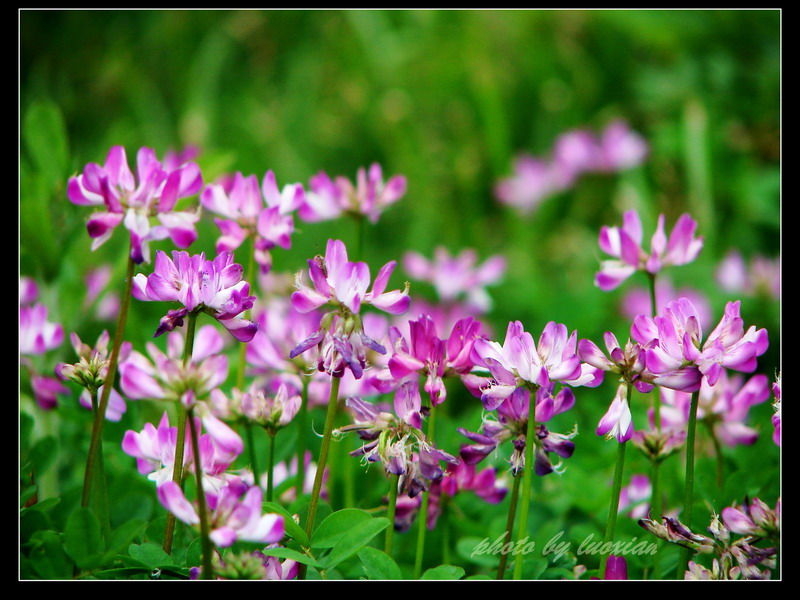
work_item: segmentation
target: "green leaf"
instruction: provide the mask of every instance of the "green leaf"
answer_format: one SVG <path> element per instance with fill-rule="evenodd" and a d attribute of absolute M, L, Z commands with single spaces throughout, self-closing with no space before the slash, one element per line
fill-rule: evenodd
<path fill-rule="evenodd" d="M 365 547 L 358 552 L 358 557 L 361 561 L 367 576 L 371 580 L 393 580 L 402 579 L 402 575 L 399 567 L 393 559 L 383 551 L 370 547 Z"/>
<path fill-rule="evenodd" d="M 152 569 L 158 567 L 171 564 L 171 557 L 159 545 L 152 543 L 139 544 L 141 545 L 134 544 L 130 545 L 128 551 L 130 556 L 148 567 Z"/>
<path fill-rule="evenodd" d="M 463 568 L 452 565 L 442 565 L 426 570 L 422 575 L 420 579 L 425 580 L 459 580 L 464 576 L 465 572 Z"/>
<path fill-rule="evenodd" d="M 343 509 L 329 515 L 319 526 L 313 534 L 311 541 L 311 548 L 333 548 L 345 534 L 361 523 L 369 520 L 372 518 L 369 513 L 358 509 Z"/>
<path fill-rule="evenodd" d="M 320 560 L 323 569 L 329 569 L 337 565 L 341 562 L 347 559 L 364 547 L 379 533 L 389 525 L 389 520 L 383 517 L 369 519 L 360 523 L 339 538 L 338 542 L 329 555 Z"/>
<path fill-rule="evenodd" d="M 64 547 L 66 552 L 81 569 L 89 569 L 99 566 L 104 552 L 104 546 L 99 522 L 90 509 L 82 507 L 73 512 L 68 519 L 64 530 Z"/>
<path fill-rule="evenodd" d="M 108 541 L 106 553 L 104 557 L 104 562 L 110 561 L 117 554 L 121 552 L 130 545 L 133 540 L 145 532 L 147 525 L 146 521 L 135 519 L 122 525 L 113 531 Z"/>
<path fill-rule="evenodd" d="M 320 566 L 318 562 L 313 558 L 307 555 L 292 549 L 280 547 L 278 548 L 266 548 L 260 552 L 266 556 L 273 556 L 279 558 L 289 559 L 311 566 Z"/>
<path fill-rule="evenodd" d="M 464 578 L 464 580 L 493 580 L 494 578 L 489 575 L 480 573 L 482 574 L 477 574 L 469 576 Z"/>
<path fill-rule="evenodd" d="M 284 517 L 284 526 L 287 535 L 305 547 L 310 547 L 309 539 L 305 532 L 294 520 L 291 513 L 285 507 L 273 502 L 265 502 L 263 506 L 264 511 L 278 513 Z"/>
<path fill-rule="evenodd" d="M 72 569 L 73 563 L 64 551 L 61 535 L 54 531 L 46 530 L 37 532 L 32 536 L 30 544 L 31 549 L 28 555 L 29 565 L 41 579 L 68 579 L 72 577 Z"/>

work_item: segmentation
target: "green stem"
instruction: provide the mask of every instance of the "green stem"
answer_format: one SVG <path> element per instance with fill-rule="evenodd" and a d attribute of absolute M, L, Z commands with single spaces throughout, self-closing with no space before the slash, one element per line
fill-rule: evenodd
<path fill-rule="evenodd" d="M 518 500 L 521 477 L 512 475 L 514 481 L 513 484 L 511 498 L 507 518 L 504 540 L 504 546 L 511 541 L 512 537 L 516 511 Z M 497 580 L 503 580 L 508 558 L 508 554 L 502 549 L 497 574 Z"/>
<path fill-rule="evenodd" d="M 207 506 L 202 481 L 202 465 L 201 465 L 197 430 L 193 416 L 193 412 L 190 408 L 188 412 L 188 421 L 189 427 L 195 466 L 198 511 L 200 520 L 202 557 L 202 568 L 201 579 L 213 579 L 212 551 L 211 542 L 209 536 L 210 531 L 208 519 Z"/>
<path fill-rule="evenodd" d="M 389 495 L 387 513 L 387 517 L 389 524 L 386 530 L 385 545 L 384 549 L 386 554 L 391 556 L 394 530 L 395 529 L 394 525 L 396 509 L 396 503 L 398 492 L 398 483 L 399 476 L 395 475 L 391 475 L 389 478 Z"/>
<path fill-rule="evenodd" d="M 246 359 L 247 343 L 241 343 L 239 347 L 238 358 L 237 380 L 236 387 L 241 391 L 243 391 L 245 381 L 246 367 Z M 254 286 L 253 278 L 255 267 L 255 236 L 252 236 L 249 248 L 249 255 L 245 281 L 249 283 L 251 287 L 251 293 Z M 245 314 L 246 319 L 251 312 L 248 310 Z"/>
<path fill-rule="evenodd" d="M 604 540 L 604 547 L 608 542 L 613 542 L 619 506 L 619 501 L 622 484 L 622 479 L 627 442 L 618 443 L 617 461 L 615 468 L 612 492 Z M 601 579 L 605 577 L 605 567 L 608 555 L 604 553 L 601 558 L 600 569 L 598 575 Z M 630 396 L 630 387 L 627 394 Z"/>
<path fill-rule="evenodd" d="M 647 272 L 649 284 L 650 299 L 652 316 L 655 318 L 658 314 L 658 310 L 656 294 L 656 274 Z M 654 420 L 658 431 L 661 431 L 661 404 L 660 393 L 658 389 L 654 387 L 652 392 L 654 405 Z"/>
<path fill-rule="evenodd" d="M 257 485 L 259 481 L 259 473 L 257 463 L 253 430 L 252 423 L 249 421 L 245 421 L 245 431 L 247 439 L 249 461 L 251 470 L 253 474 L 254 481 Z"/>
<path fill-rule="evenodd" d="M 301 405 L 297 419 L 298 425 L 297 450 L 297 467 L 296 490 L 296 498 L 301 498 L 304 489 L 305 479 L 305 462 L 307 421 L 308 409 L 308 377 L 301 375 L 302 387 Z"/>
<path fill-rule="evenodd" d="M 178 418 L 176 447 L 173 463 L 173 474 L 172 481 L 183 487 L 183 468 L 186 434 L 187 410 L 179 400 L 177 404 Z M 191 312 L 188 316 L 187 327 L 182 360 L 185 368 L 191 361 L 193 350 L 197 316 L 197 312 Z M 163 548 L 166 553 L 171 553 L 176 525 L 176 519 L 173 513 L 168 513 L 166 522 Z"/>
<path fill-rule="evenodd" d="M 102 432 L 105 422 L 105 415 L 111 391 L 114 387 L 118 360 L 123 338 L 132 292 L 132 282 L 135 263 L 129 255 L 128 260 L 125 285 L 108 366 L 108 370 L 99 402 L 98 408 L 95 412 L 84 478 L 81 502 L 82 507 L 88 507 L 94 481 L 105 478 L 99 458 L 102 451 Z M 105 511 L 101 508 L 101 513 L 107 511 L 107 507 Z M 94 473 L 97 468 L 98 473 Z"/>
<path fill-rule="evenodd" d="M 692 524 L 693 496 L 694 478 L 694 463 L 696 430 L 698 401 L 699 395 L 697 391 L 692 394 L 687 432 L 686 451 L 685 486 L 684 491 L 684 506 L 681 515 L 682 522 L 691 530 Z M 682 579 L 688 564 L 691 550 L 685 548 L 680 558 L 676 575 L 678 579 Z"/>
<path fill-rule="evenodd" d="M 267 477 L 267 502 L 273 502 L 273 475 L 274 465 L 275 439 L 278 432 L 269 432 L 268 459 L 267 468 L 268 466 Z"/>
<path fill-rule="evenodd" d="M 527 536 L 528 526 L 528 515 L 530 507 L 534 460 L 534 450 L 536 439 L 535 406 L 535 390 L 530 392 L 529 409 L 525 445 L 525 466 L 522 487 L 523 487 L 517 538 L 518 545 L 521 540 Z M 515 581 L 521 579 L 524 555 L 521 551 L 515 557 L 513 577 Z"/>
<path fill-rule="evenodd" d="M 450 533 L 449 510 L 448 504 L 449 502 L 449 497 L 446 493 L 442 492 L 440 500 L 440 508 L 441 512 L 439 518 L 441 522 L 442 534 L 442 558 L 443 564 L 450 564 Z"/>
<path fill-rule="evenodd" d="M 331 387 L 326 416 L 325 426 L 312 492 L 308 513 L 305 532 L 310 537 L 312 532 L 322 486 L 323 476 L 327 462 L 332 434 L 334 420 L 337 410 L 339 386 L 341 379 L 333 376 L 331 379 Z"/>
<path fill-rule="evenodd" d="M 415 561 L 414 572 L 414 580 L 419 579 L 422 571 L 422 566 L 424 555 L 424 551 L 427 528 L 427 517 L 429 502 L 429 490 L 426 490 L 423 494 L 421 505 L 418 518 L 418 530 Z M 435 419 L 436 411 L 432 405 L 431 407 L 426 436 L 428 443 L 433 444 L 433 438 L 435 431 Z"/>
<path fill-rule="evenodd" d="M 660 523 L 662 511 L 662 502 L 660 486 L 660 460 L 652 460 L 651 467 L 652 490 L 650 504 L 650 513 L 649 517 Z M 654 557 L 650 557 L 653 562 L 653 579 L 658 579 L 658 565 Z M 657 541 L 660 548 L 660 540 Z"/>

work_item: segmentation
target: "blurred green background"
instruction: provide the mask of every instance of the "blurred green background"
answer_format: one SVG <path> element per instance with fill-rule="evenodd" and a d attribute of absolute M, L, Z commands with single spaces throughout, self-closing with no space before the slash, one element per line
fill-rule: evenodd
<path fill-rule="evenodd" d="M 274 11 L 106 11 L 21 12 L 21 272 L 44 283 L 43 298 L 55 320 L 93 340 L 102 327 L 82 314 L 83 277 L 88 269 L 108 261 L 116 265 L 116 284 L 122 279 L 127 238 L 121 228 L 104 248 L 91 254 L 84 226 L 88 211 L 70 204 L 64 191 L 67 178 L 91 161 L 102 162 L 110 145 L 123 144 L 132 162 L 137 148 L 147 144 L 160 153 L 195 143 L 203 149 L 198 160 L 207 182 L 231 170 L 260 176 L 273 168 L 280 184 L 307 180 L 319 170 L 353 177 L 357 168 L 378 160 L 387 175 L 401 173 L 408 177 L 408 194 L 367 231 L 367 257 L 373 269 L 411 248 L 429 256 L 439 243 L 454 251 L 474 246 L 482 257 L 501 252 L 510 262 L 504 283 L 489 290 L 495 304 L 487 320 L 502 334 L 509 319 L 520 319 L 536 336 L 547 320 L 556 320 L 597 341 L 607 328 L 625 337 L 628 325 L 619 314 L 619 300 L 626 289 L 646 282 L 639 274 L 610 294 L 592 285 L 600 256 L 596 240 L 600 225 L 620 223 L 623 210 L 637 208 L 650 232 L 659 213 L 666 213 L 668 229 L 684 210 L 695 216 L 707 243 L 695 264 L 668 270 L 674 285 L 695 287 L 709 297 L 717 320 L 730 296 L 717 288 L 712 274 L 727 250 L 776 257 L 780 248 L 780 13 L 776 11 Z M 650 143 L 651 152 L 643 166 L 620 174 L 583 177 L 573 190 L 548 199 L 535 214 L 525 219 L 495 201 L 492 190 L 497 179 L 510 174 L 512 158 L 519 152 L 547 154 L 559 132 L 582 126 L 598 131 L 615 118 L 623 118 Z M 536 481 L 550 503 L 530 524 L 535 532 L 549 514 L 583 529 L 604 521 L 614 448 L 592 434 L 613 393 L 613 382 L 594 390 L 579 390 L 577 409 L 556 419 L 565 432 L 578 420 L 581 434 L 565 475 Z M 772 445 L 769 402 L 752 410 L 750 420 L 763 434 L 756 447 L 726 451 L 730 469 L 741 475 L 727 492 L 704 491 L 717 510 L 745 492 L 762 493 L 771 505 L 777 496 L 778 449 Z M 274 251 L 274 270 L 295 271 L 332 236 L 355 240 L 354 224 L 344 221 L 300 225 L 291 252 Z M 769 328 L 771 347 L 758 369 L 772 378 L 779 365 L 779 302 L 744 297 L 744 322 Z M 134 303 L 127 336 L 141 349 L 163 310 L 154 303 Z M 479 424 L 479 407 L 457 390 L 448 416 L 474 430 Z M 217 230 L 207 217 L 192 250 L 212 252 Z M 133 408 L 122 423 L 106 429 L 108 445 L 141 422 Z M 82 465 L 83 452 L 61 459 L 61 481 L 72 481 Z M 120 453 L 108 461 L 134 477 L 131 460 Z M 666 471 L 678 493 L 680 460 L 672 458 Z M 72 354 L 67 345 L 46 358 L 48 367 Z M 462 440 L 454 433 L 442 443 L 453 452 Z M 498 532 L 504 519 L 505 504 L 493 510 Z M 632 472 L 644 470 L 644 459 L 631 458 Z M 646 404 L 643 398 L 634 415 L 642 423 Z M 644 535 L 631 520 L 624 531 Z M 476 499 L 476 522 L 485 507 Z M 428 286 L 413 287 L 432 298 Z"/>

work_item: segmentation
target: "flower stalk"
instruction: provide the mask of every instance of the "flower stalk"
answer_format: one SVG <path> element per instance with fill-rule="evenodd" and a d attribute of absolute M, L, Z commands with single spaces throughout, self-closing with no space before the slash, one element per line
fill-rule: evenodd
<path fill-rule="evenodd" d="M 296 450 L 297 460 L 296 496 L 299 500 L 304 491 L 305 481 L 305 463 L 306 441 L 305 433 L 307 429 L 308 403 L 308 377 L 302 376 L 302 386 L 301 405 L 297 416 L 298 428 L 297 446 Z"/>
<path fill-rule="evenodd" d="M 114 386 L 120 349 L 122 344 L 132 291 L 133 274 L 135 263 L 129 254 L 127 265 L 125 284 L 120 311 L 118 317 L 107 373 L 94 418 L 90 443 L 85 471 L 81 502 L 81 507 L 87 507 L 92 493 L 92 488 L 95 482 L 105 478 L 102 468 L 102 432 L 105 421 L 105 415 L 111 391 Z M 101 509 L 101 514 L 108 511 Z"/>
<path fill-rule="evenodd" d="M 520 516 L 517 536 L 518 544 L 527 535 L 528 515 L 530 506 L 534 464 L 534 450 L 536 435 L 536 396 L 535 391 L 531 391 L 526 435 L 525 440 L 525 466 L 522 485 L 522 497 L 520 507 Z M 515 558 L 513 577 L 515 581 L 521 579 L 524 554 L 520 552 Z"/>
<path fill-rule="evenodd" d="M 385 544 L 384 549 L 386 554 L 391 556 L 394 530 L 394 525 L 396 509 L 396 504 L 398 492 L 399 479 L 399 475 L 391 475 L 389 478 L 389 492 L 387 512 L 387 517 L 389 524 L 386 530 Z M 419 578 L 415 574 L 415 579 Z"/>
<path fill-rule="evenodd" d="M 618 447 L 617 460 L 615 468 L 612 491 L 604 540 L 606 544 L 613 541 L 615 534 L 616 521 L 619 509 L 619 503 L 622 484 L 622 480 L 627 442 L 618 442 Z M 605 573 L 605 568 L 608 557 L 608 554 L 604 554 L 601 558 L 600 568 L 599 573 Z M 632 392 L 632 387 L 628 386 L 627 394 L 628 403 L 630 403 Z"/>
<path fill-rule="evenodd" d="M 427 519 L 430 491 L 426 490 L 423 494 L 418 520 L 418 530 L 415 561 L 414 572 L 414 579 L 418 579 L 421 576 L 427 528 Z M 435 421 L 436 410 L 431 406 L 430 418 L 428 423 L 427 434 L 428 441 L 432 444 L 434 443 Z"/>
<path fill-rule="evenodd" d="M 684 523 L 690 528 L 692 523 L 692 518 L 694 482 L 694 460 L 697 417 L 699 394 L 694 392 L 691 398 L 688 427 L 687 428 L 686 455 L 685 483 L 684 494 L 684 506 L 681 516 Z M 680 579 L 687 568 L 691 550 L 687 549 L 682 553 L 678 566 L 677 577 Z"/>
<path fill-rule="evenodd" d="M 188 419 L 193 455 L 198 458 L 194 460 L 197 492 L 197 500 L 199 517 L 200 521 L 202 556 L 202 562 L 203 566 L 201 576 L 202 579 L 213 579 L 212 549 L 209 535 L 210 531 L 208 517 L 208 510 L 202 480 L 202 466 L 199 458 L 200 454 L 197 429 L 193 417 L 191 408 L 188 412 Z"/>

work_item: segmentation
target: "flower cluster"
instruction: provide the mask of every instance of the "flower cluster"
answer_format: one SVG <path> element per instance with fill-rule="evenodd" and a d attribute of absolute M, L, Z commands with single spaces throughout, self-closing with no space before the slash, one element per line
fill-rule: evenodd
<path fill-rule="evenodd" d="M 538 158 L 528 155 L 522 155 L 515 162 L 513 176 L 499 181 L 495 188 L 495 194 L 500 202 L 514 207 L 525 213 L 531 213 L 547 197 L 566 190 L 575 184 L 577 178 L 587 173 L 604 173 L 624 170 L 641 164 L 648 153 L 648 146 L 640 135 L 630 130 L 625 122 L 617 121 L 608 125 L 599 137 L 584 129 L 565 132 L 556 141 L 550 158 Z"/>

